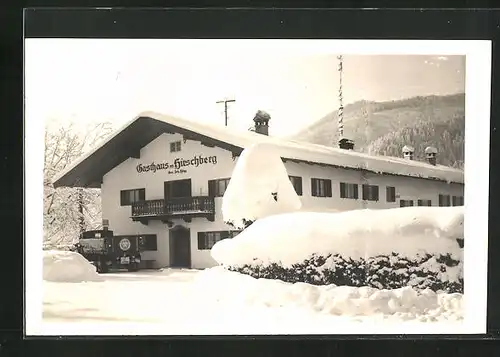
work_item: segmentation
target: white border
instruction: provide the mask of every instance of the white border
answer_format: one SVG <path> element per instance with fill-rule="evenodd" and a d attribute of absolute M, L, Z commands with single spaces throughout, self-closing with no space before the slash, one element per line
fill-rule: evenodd
<path fill-rule="evenodd" d="M 465 166 L 465 234 L 467 238 L 464 261 L 465 292 L 464 297 L 465 318 L 463 324 L 456 325 L 422 324 L 393 326 L 343 325 L 336 331 L 325 331 L 301 330 L 296 327 L 287 331 L 268 331 L 267 333 L 298 333 L 302 334 L 319 333 L 340 334 L 435 333 L 486 333 L 487 259 L 489 166 L 490 101 L 491 81 L 491 41 L 461 40 L 447 41 L 429 40 L 81 40 L 67 39 L 67 41 L 110 41 L 118 45 L 125 45 L 138 49 L 149 42 L 171 47 L 173 51 L 199 54 L 223 52 L 228 48 L 240 55 L 245 52 L 263 51 L 269 53 L 297 55 L 332 54 L 356 55 L 367 54 L 412 54 L 444 56 L 449 55 L 466 55 L 466 119 Z M 78 331 L 69 326 L 62 325 L 63 329 L 54 330 L 51 324 L 42 324 L 42 240 L 43 218 L 41 214 L 43 207 L 43 121 L 34 113 L 29 113 L 29 106 L 25 112 L 25 173 L 26 271 L 26 335 L 63 334 L 96 334 L 95 325 L 82 325 Z M 135 325 L 125 330 L 109 329 L 107 333 L 162 334 L 153 327 L 142 327 Z M 266 333 L 263 329 L 258 331 L 234 331 L 233 333 L 261 334 Z M 50 39 L 30 39 L 25 41 L 51 41 Z M 211 334 L 215 333 L 208 330 L 199 333 Z M 232 331 L 218 331 L 227 334 Z"/>

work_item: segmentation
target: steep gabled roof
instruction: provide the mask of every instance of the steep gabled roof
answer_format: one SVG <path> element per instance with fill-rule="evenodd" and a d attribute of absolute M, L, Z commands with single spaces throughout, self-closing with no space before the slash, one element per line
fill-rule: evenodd
<path fill-rule="evenodd" d="M 54 177 L 54 187 L 68 186 L 73 187 L 99 187 L 105 174 L 128 158 L 137 156 L 141 148 L 145 146 L 163 133 L 180 133 L 187 139 L 197 140 L 208 146 L 218 146 L 231 151 L 237 155 L 246 147 L 255 143 L 266 143 L 276 145 L 283 159 L 344 168 L 393 175 L 430 179 L 463 184 L 464 178 L 463 171 L 445 166 L 438 165 L 434 166 L 428 163 L 387 156 L 376 156 L 337 148 L 263 135 L 248 131 L 239 131 L 220 126 L 203 124 L 152 112 L 144 112 L 129 122 L 95 148 Z"/>

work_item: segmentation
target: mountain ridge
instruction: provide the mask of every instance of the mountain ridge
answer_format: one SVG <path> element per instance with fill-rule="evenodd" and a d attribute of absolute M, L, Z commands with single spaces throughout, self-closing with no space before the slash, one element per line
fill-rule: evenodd
<path fill-rule="evenodd" d="M 447 156 L 441 155 L 440 163 L 452 166 L 459 167 L 463 165 L 463 139 L 465 135 L 465 92 L 447 95 L 439 95 L 419 96 L 398 100 L 379 102 L 363 100 L 346 105 L 344 109 L 344 136 L 355 141 L 355 150 L 369 153 L 394 156 L 400 156 L 401 152 L 395 152 L 405 145 L 413 145 L 416 150 L 420 143 L 445 148 L 449 145 L 453 146 L 454 153 L 446 149 Z M 339 138 L 338 131 L 338 116 L 337 111 L 333 111 L 288 138 L 328 146 L 336 146 Z M 405 134 L 399 136 L 394 133 Z"/>

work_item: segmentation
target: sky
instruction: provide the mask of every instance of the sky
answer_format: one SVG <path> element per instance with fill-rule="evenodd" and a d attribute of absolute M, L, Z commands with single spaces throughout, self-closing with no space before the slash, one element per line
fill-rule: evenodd
<path fill-rule="evenodd" d="M 245 42 L 148 40 L 86 39 L 27 39 L 25 43 L 25 83 L 26 115 L 53 125 L 66 121 L 73 121 L 79 124 L 102 122 L 110 122 L 117 127 L 126 123 L 143 111 L 152 111 L 216 125 L 224 125 L 224 105 L 215 102 L 225 99 L 235 99 L 234 103 L 228 104 L 228 127 L 246 131 L 253 124 L 252 120 L 257 110 L 265 110 L 271 115 L 270 134 L 277 136 L 291 135 L 338 108 L 338 93 L 339 79 L 337 53 L 330 51 L 282 51 L 275 45 L 246 46 Z M 434 53 L 427 55 L 394 54 L 390 55 L 348 54 L 344 55 L 343 89 L 344 104 L 360 100 L 384 101 L 401 99 L 419 95 L 441 95 L 465 92 L 465 56 Z"/>

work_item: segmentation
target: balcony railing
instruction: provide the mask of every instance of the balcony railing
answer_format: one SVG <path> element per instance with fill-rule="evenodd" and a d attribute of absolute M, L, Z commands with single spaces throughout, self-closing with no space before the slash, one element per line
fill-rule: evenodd
<path fill-rule="evenodd" d="M 161 199 L 150 200 L 137 202 L 132 204 L 132 219 L 147 218 L 172 218 L 178 216 L 192 217 L 213 215 L 215 212 L 214 198 L 206 196 L 195 196 L 191 197 L 187 197 L 175 198 L 167 200 Z"/>

